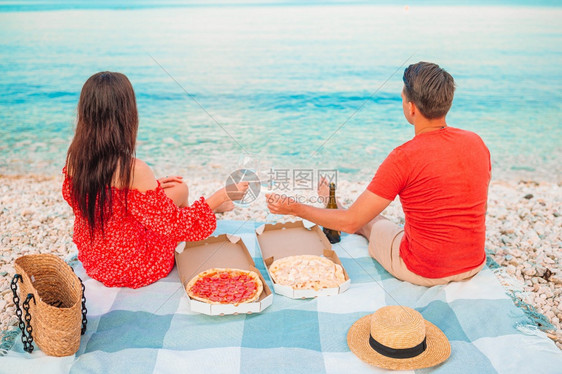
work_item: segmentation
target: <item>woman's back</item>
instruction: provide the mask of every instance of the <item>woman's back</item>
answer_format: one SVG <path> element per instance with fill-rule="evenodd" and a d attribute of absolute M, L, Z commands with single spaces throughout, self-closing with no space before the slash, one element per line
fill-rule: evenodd
<path fill-rule="evenodd" d="M 142 192 L 136 189 L 120 189 L 112 186 L 112 206 L 105 208 L 104 227 L 99 226 L 91 233 L 87 218 L 81 213 L 72 197 L 72 181 L 64 169 L 63 196 L 73 209 L 75 217 L 73 242 L 78 246 L 80 260 L 89 275 L 108 286 L 130 287 L 135 288 L 149 284 L 167 275 L 174 265 L 174 249 L 179 241 L 192 241 L 204 239 L 211 235 L 216 226 L 216 217 L 203 198 L 186 208 L 178 208 L 167 195 L 156 180 L 156 188 Z"/>

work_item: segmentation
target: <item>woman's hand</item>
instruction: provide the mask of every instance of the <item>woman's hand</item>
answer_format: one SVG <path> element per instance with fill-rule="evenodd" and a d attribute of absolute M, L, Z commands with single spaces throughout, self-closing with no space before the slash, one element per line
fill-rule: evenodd
<path fill-rule="evenodd" d="M 249 182 L 241 182 L 236 184 L 232 184 L 222 188 L 206 199 L 207 203 L 214 212 L 219 206 L 228 201 L 234 201 L 242 199 L 246 193 L 249 187 Z"/>
<path fill-rule="evenodd" d="M 183 177 L 181 176 L 167 176 L 162 178 L 158 179 L 162 188 L 165 189 L 173 187 L 178 184 L 183 182 Z"/>
<path fill-rule="evenodd" d="M 298 204 L 295 199 L 291 197 L 287 197 L 286 195 L 272 194 L 266 194 L 266 199 L 268 206 L 268 208 L 272 214 L 279 214 L 286 215 L 288 214 L 295 215 L 295 210 Z"/>
<path fill-rule="evenodd" d="M 227 185 L 224 189 L 227 195 L 227 199 L 233 201 L 242 200 L 246 193 L 249 187 L 249 182 L 240 182 L 236 184 Z"/>

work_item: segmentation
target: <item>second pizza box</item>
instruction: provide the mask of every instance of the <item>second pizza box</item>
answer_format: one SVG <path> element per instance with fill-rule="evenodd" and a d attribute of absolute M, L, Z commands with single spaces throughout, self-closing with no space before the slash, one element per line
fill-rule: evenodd
<path fill-rule="evenodd" d="M 250 313 L 259 313 L 272 304 L 273 295 L 259 270 L 255 266 L 254 262 L 241 238 L 233 235 L 224 234 L 195 242 L 187 242 L 182 252 L 175 255 L 179 276 L 190 305 L 191 311 L 197 312 L 209 315 L 220 315 Z M 231 268 L 254 271 L 258 274 L 263 285 L 263 291 L 257 301 L 235 305 L 231 304 L 211 304 L 192 299 L 187 295 L 186 286 L 192 278 L 201 272 L 213 268 Z"/>
<path fill-rule="evenodd" d="M 327 296 L 336 295 L 345 291 L 349 288 L 351 282 L 348 275 L 339 258 L 319 226 L 311 223 L 308 225 L 303 221 L 286 223 L 266 224 L 261 226 L 256 229 L 257 238 L 265 266 L 269 274 L 269 267 L 275 260 L 289 256 L 300 255 L 310 255 L 323 256 L 342 266 L 343 271 L 345 278 L 345 282 L 338 287 L 334 288 L 326 288 L 318 290 L 296 290 L 289 286 L 276 284 L 272 279 L 274 291 L 279 294 L 292 298 L 311 298 L 323 295 Z"/>

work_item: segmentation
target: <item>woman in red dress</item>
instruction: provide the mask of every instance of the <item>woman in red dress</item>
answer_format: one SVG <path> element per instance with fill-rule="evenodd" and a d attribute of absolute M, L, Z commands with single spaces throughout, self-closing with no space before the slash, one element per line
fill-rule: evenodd
<path fill-rule="evenodd" d="M 138 125 L 138 116 L 134 91 L 127 77 L 121 73 L 101 72 L 89 77 L 82 89 L 77 110 L 77 124 L 74 138 L 69 148 L 63 173 L 65 177 L 62 191 L 65 199 L 73 209 L 75 216 L 73 240 L 78 248 L 78 257 L 89 276 L 111 287 L 142 287 L 168 275 L 174 264 L 174 250 L 178 242 L 202 240 L 210 236 L 216 227 L 214 211 L 231 208 L 232 200 L 241 199 L 248 188 L 247 181 L 229 188 L 222 188 L 206 199 L 202 197 L 188 207 L 188 188 L 180 177 L 162 178 L 157 180 L 149 166 L 135 157 L 135 147 Z"/>

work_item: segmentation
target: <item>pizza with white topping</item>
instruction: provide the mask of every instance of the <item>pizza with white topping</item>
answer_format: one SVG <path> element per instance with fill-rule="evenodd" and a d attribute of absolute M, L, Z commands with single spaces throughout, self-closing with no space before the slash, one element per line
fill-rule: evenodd
<path fill-rule="evenodd" d="M 276 284 L 289 286 L 295 289 L 303 289 L 318 290 L 326 288 L 335 288 L 345 282 L 345 277 L 342 267 L 325 257 L 310 255 L 299 255 L 295 256 L 289 256 L 276 260 L 270 265 L 269 269 L 272 279 Z"/>

